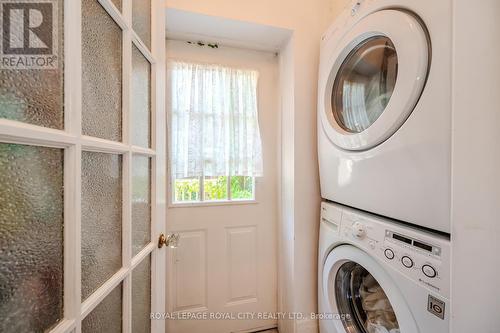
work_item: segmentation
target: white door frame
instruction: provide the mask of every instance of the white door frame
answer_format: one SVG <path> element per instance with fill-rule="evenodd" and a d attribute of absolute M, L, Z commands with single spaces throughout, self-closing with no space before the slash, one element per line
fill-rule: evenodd
<path fill-rule="evenodd" d="M 161 0 L 151 0 L 152 6 L 151 52 L 144 46 L 132 28 L 132 0 L 122 0 L 123 14 L 119 12 L 110 0 L 97 0 L 123 30 L 123 130 L 123 143 L 85 136 L 81 132 L 82 88 L 81 1 L 64 0 L 64 130 L 52 129 L 0 118 L 0 142 L 32 145 L 64 149 L 64 318 L 50 333 L 69 332 L 81 333 L 81 320 L 88 314 L 123 280 L 123 332 L 131 332 L 131 272 L 141 261 L 151 253 L 151 282 L 151 312 L 165 312 L 165 248 L 160 250 L 157 246 L 158 235 L 165 230 L 166 185 L 166 127 L 164 94 L 165 90 L 165 28 L 164 5 Z M 123 154 L 123 193 L 122 246 L 123 267 L 81 304 L 81 160 L 82 150 L 89 151 Z M 151 63 L 151 150 L 131 145 L 130 137 L 131 124 L 129 114 L 131 90 L 132 54 L 132 42 Z M 132 259 L 131 238 L 131 167 L 133 154 L 151 157 L 151 196 L 152 210 L 151 243 Z M 160 320 L 152 320 L 152 332 L 165 332 L 165 322 Z"/>

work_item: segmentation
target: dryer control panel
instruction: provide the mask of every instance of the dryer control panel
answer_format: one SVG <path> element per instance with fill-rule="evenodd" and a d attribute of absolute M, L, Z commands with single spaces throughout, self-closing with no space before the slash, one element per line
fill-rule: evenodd
<path fill-rule="evenodd" d="M 340 222 L 340 236 L 343 240 L 364 250 L 384 264 L 398 271 L 408 278 L 434 292 L 448 298 L 450 297 L 450 244 L 449 239 L 443 236 L 382 217 L 343 206 L 326 204 L 322 208 L 329 212 L 322 211 L 322 216 L 335 216 L 335 220 Z"/>

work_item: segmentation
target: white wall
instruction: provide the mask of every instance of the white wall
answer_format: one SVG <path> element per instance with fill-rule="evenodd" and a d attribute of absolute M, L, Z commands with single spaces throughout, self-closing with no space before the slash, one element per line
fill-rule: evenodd
<path fill-rule="evenodd" d="M 500 2 L 496 0 L 486 0 L 476 3 L 466 0 L 454 0 L 454 48 L 452 164 L 452 311 L 453 315 L 451 333 L 468 333 L 472 332 L 495 333 L 500 332 L 500 166 L 500 21 L 498 16 L 500 12 Z"/>
<path fill-rule="evenodd" d="M 327 6 L 328 4 L 327 10 L 324 11 L 324 19 L 322 23 L 323 25 L 323 29 L 321 30 L 325 31 L 343 10 L 344 10 L 348 5 L 350 9 L 350 3 L 358 1 L 356 0 L 329 0 Z"/>

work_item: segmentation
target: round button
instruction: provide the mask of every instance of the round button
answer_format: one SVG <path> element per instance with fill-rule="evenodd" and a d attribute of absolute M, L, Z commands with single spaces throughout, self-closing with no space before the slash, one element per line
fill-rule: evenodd
<path fill-rule="evenodd" d="M 413 267 L 414 264 L 412 259 L 411 258 L 407 256 L 403 256 L 401 260 L 402 264 L 406 267 L 409 268 Z"/>
<path fill-rule="evenodd" d="M 384 254 L 387 259 L 392 260 L 394 257 L 395 256 L 393 250 L 389 249 L 385 249 Z"/>
<path fill-rule="evenodd" d="M 433 278 L 437 276 L 437 273 L 435 269 L 431 266 L 426 264 L 422 266 L 422 271 L 426 277 Z"/>

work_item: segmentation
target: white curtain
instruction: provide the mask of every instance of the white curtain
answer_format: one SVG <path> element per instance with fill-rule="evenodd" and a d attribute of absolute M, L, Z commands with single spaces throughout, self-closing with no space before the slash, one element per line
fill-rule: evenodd
<path fill-rule="evenodd" d="M 262 176 L 263 170 L 261 141 L 259 129 L 257 103 L 257 91 L 258 71 L 240 69 L 208 64 L 180 62 L 171 60 L 168 64 L 169 96 L 170 162 L 173 177 L 178 178 L 209 176 Z"/>

